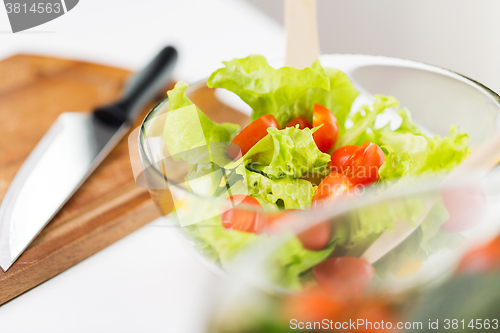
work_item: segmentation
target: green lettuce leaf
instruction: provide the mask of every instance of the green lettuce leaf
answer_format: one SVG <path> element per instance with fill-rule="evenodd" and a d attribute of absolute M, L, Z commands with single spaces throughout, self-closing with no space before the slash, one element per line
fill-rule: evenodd
<path fill-rule="evenodd" d="M 457 126 L 452 125 L 450 129 L 450 136 L 442 138 L 438 136 L 428 140 L 428 146 L 424 155 L 418 161 L 417 165 L 411 172 L 412 175 L 419 175 L 425 172 L 446 172 L 450 171 L 463 161 L 469 154 L 469 149 L 468 145 L 469 137 L 465 132 L 459 132 Z"/>
<path fill-rule="evenodd" d="M 322 105 L 329 109 L 336 116 L 339 126 L 339 135 L 342 136 L 345 131 L 345 123 L 349 116 L 352 105 L 359 93 L 354 87 L 348 76 L 340 70 L 331 68 L 324 68 L 325 73 L 329 80 L 330 84 L 330 89 L 329 91 L 319 88 L 315 88 L 308 90 L 306 94 L 299 99 L 295 106 L 295 110 L 302 110 L 295 113 L 312 120 L 314 104 Z"/>
<path fill-rule="evenodd" d="M 403 175 L 408 175 L 415 164 L 410 154 L 406 152 L 395 153 L 391 146 L 382 146 L 388 153 L 385 157 L 385 161 L 383 165 L 379 168 L 379 173 L 380 181 L 388 184 L 392 184 L 400 180 Z"/>
<path fill-rule="evenodd" d="M 418 135 L 422 135 L 421 129 L 414 123 L 411 117 L 411 115 L 408 109 L 404 108 L 398 111 L 398 115 L 402 118 L 402 122 L 398 129 L 396 129 L 396 132 L 407 133 L 415 134 Z"/>
<path fill-rule="evenodd" d="M 436 203 L 427 214 L 419 227 L 405 240 L 393 250 L 376 262 L 374 266 L 379 277 L 386 278 L 392 275 L 397 275 L 404 265 L 411 263 L 415 261 L 422 262 L 426 261 L 431 256 L 449 249 L 453 249 L 459 246 L 463 239 L 461 235 L 449 232 L 439 227 L 448 220 L 449 216 L 448 212 L 442 201 L 438 198 Z"/>
<path fill-rule="evenodd" d="M 393 152 L 395 152 L 399 154 L 402 153 L 408 154 L 412 159 L 417 161 L 424 157 L 426 151 L 428 146 L 428 139 L 421 135 L 415 135 L 410 133 L 394 132 L 385 132 L 380 135 L 378 142 L 381 146 L 390 146 Z"/>
<path fill-rule="evenodd" d="M 248 187 L 248 193 L 257 199 L 267 211 L 275 211 L 280 208 L 289 209 L 310 209 L 312 198 L 315 190 L 311 183 L 307 180 L 286 178 L 273 180 L 266 177 L 258 173 L 246 170 L 245 181 Z"/>
<path fill-rule="evenodd" d="M 198 250 L 210 258 L 220 263 L 223 267 L 227 267 L 232 259 L 243 250 L 249 246 L 259 241 L 259 235 L 251 233 L 238 231 L 234 230 L 228 231 L 223 228 L 220 216 L 216 216 L 211 219 L 195 225 L 191 228 L 191 236 L 195 237 Z"/>
<path fill-rule="evenodd" d="M 224 175 L 223 171 L 221 170 L 219 166 L 213 163 L 201 163 L 192 165 L 187 174 L 185 178 L 185 183 L 193 192 L 203 196 L 213 196 L 219 188 L 222 178 Z"/>
<path fill-rule="evenodd" d="M 268 135 L 258 143 L 240 160 L 221 165 L 214 163 L 198 163 L 193 165 L 185 178 L 185 182 L 193 192 L 203 195 L 222 197 L 226 197 L 237 194 L 251 195 L 258 200 L 266 211 L 275 211 L 281 209 L 309 209 L 315 189 L 310 181 L 297 179 L 308 172 L 322 172 L 321 168 L 327 170 L 327 166 L 330 156 L 319 151 L 311 137 L 314 130 L 306 129 L 288 128 L 281 130 L 271 128 Z M 226 186 L 220 187 L 224 175 L 227 179 Z M 246 167 L 255 168 L 249 171 Z"/>
<path fill-rule="evenodd" d="M 260 235 L 232 230 L 228 231 L 222 227 L 220 217 L 217 216 L 203 222 L 183 229 L 194 241 L 199 252 L 201 252 L 205 257 L 221 264 L 222 267 L 227 268 L 236 255 L 240 253 L 250 246 L 254 246 L 258 243 L 272 237 L 265 234 Z M 292 236 L 274 252 L 271 255 L 267 264 L 270 268 L 269 274 L 272 281 L 283 287 L 297 290 L 301 290 L 300 276 L 301 274 L 326 259 L 332 250 L 332 247 L 319 251 L 311 251 L 304 249 L 298 237 Z"/>
<path fill-rule="evenodd" d="M 363 254 L 373 242 L 385 231 L 393 231 L 395 221 L 405 221 L 415 226 L 420 218 L 425 212 L 425 208 L 422 201 L 418 198 L 406 197 L 401 197 L 358 208 L 338 217 L 332 222 L 336 227 L 336 231 L 333 239 L 338 246 L 338 250 L 350 256 L 359 256 Z"/>
<path fill-rule="evenodd" d="M 375 99 L 371 110 L 368 105 L 364 105 L 361 109 L 350 118 L 353 124 L 350 128 L 346 129 L 344 134 L 339 138 L 335 146 L 335 149 L 348 145 L 360 145 L 369 139 L 367 136 L 367 131 L 372 132 L 374 128 L 376 117 L 391 107 L 398 107 L 399 103 L 393 96 L 375 95 Z M 372 137 L 371 142 L 377 142 Z M 383 130 L 387 130 L 386 126 Z"/>
<path fill-rule="evenodd" d="M 268 128 L 268 135 L 261 140 L 248 151 L 243 158 L 247 166 L 251 169 L 261 171 L 271 178 L 276 179 L 287 177 L 292 178 L 300 178 L 305 174 L 317 171 L 319 167 L 326 166 L 330 159 L 330 155 L 323 153 L 317 148 L 312 135 L 317 128 L 311 130 L 307 128 L 301 130 L 294 127 L 290 127 L 280 130 L 273 128 Z"/>
<path fill-rule="evenodd" d="M 226 67 L 217 70 L 208 78 L 207 85 L 212 88 L 223 88 L 235 93 L 253 109 L 252 121 L 266 114 L 273 114 L 281 128 L 294 118 L 304 114 L 307 110 L 296 109 L 294 105 L 309 89 L 316 88 L 330 90 L 330 82 L 318 61 L 310 67 L 301 70 L 290 67 L 275 69 L 269 65 L 265 57 L 258 55 L 252 55 L 242 59 L 235 59 L 224 63 Z"/>
<path fill-rule="evenodd" d="M 436 174 L 442 174 L 450 171 L 463 161 L 469 155 L 468 136 L 465 132 L 459 132 L 456 126 L 451 126 L 450 131 L 450 136 L 442 138 L 438 136 L 431 138 L 421 135 L 415 135 L 408 133 L 392 133 L 382 134 L 381 138 L 381 142 L 388 152 L 386 157 L 386 161 L 379 170 L 380 179 L 384 181 L 403 177 L 418 176 L 431 173 Z"/>
<path fill-rule="evenodd" d="M 300 275 L 328 258 L 334 247 L 330 247 L 320 251 L 312 251 L 304 249 L 300 240 L 297 237 L 293 236 L 288 240 L 274 252 L 271 255 L 267 265 L 268 269 L 267 271 L 272 281 L 281 286 L 297 291 L 302 289 Z"/>
<path fill-rule="evenodd" d="M 192 164 L 198 163 L 201 157 L 205 156 L 212 142 L 230 142 L 232 138 L 239 129 L 239 125 L 228 123 L 218 124 L 210 119 L 190 101 L 184 93 L 188 86 L 185 82 L 178 82 L 175 86 L 173 90 L 168 91 L 169 103 L 169 110 L 167 114 L 163 135 L 167 148 L 175 161 L 184 160 Z"/>

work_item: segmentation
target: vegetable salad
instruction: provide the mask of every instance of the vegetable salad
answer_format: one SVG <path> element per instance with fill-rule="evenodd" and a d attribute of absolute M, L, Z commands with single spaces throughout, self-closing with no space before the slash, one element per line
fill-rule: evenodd
<path fill-rule="evenodd" d="M 196 222 L 185 228 L 201 253 L 225 267 L 238 252 L 264 238 L 273 237 L 272 230 L 287 223 L 279 214 L 286 210 L 307 210 L 334 204 L 337 198 L 356 193 L 356 189 L 377 185 L 381 191 L 387 191 L 405 178 L 431 174 L 444 174 L 456 167 L 469 155 L 468 135 L 451 124 L 449 137 L 426 135 L 412 119 L 409 111 L 401 107 L 393 96 L 373 95 L 371 104 L 353 108 L 354 101 L 360 95 L 346 74 L 336 69 L 322 67 L 318 60 L 305 70 L 286 67 L 272 68 L 263 56 L 253 55 L 248 57 L 229 61 L 211 75 L 207 82 L 208 87 L 226 89 L 236 94 L 252 108 L 251 123 L 242 130 L 237 124 L 213 122 L 184 94 L 189 85 L 181 81 L 168 93 L 169 107 L 164 129 L 164 140 L 174 160 L 187 162 L 190 166 L 185 185 L 199 195 L 226 199 L 233 206 L 255 207 L 255 210 L 231 209 L 215 214 L 196 211 Z M 364 248 L 384 231 L 390 230 L 394 221 L 393 215 L 382 207 L 376 212 L 362 214 L 348 226 L 349 233 L 332 227 L 333 221 L 325 221 L 291 238 L 273 254 L 273 272 L 276 282 L 286 288 L 300 289 L 305 276 L 319 283 L 329 278 L 333 271 L 349 267 L 354 271 L 362 271 L 368 278 L 376 272 L 382 277 L 398 273 L 403 266 L 415 260 L 423 260 L 436 248 L 437 238 L 450 238 L 449 233 L 439 226 L 449 220 L 450 216 L 443 202 L 438 202 L 429 213 L 441 222 L 429 228 L 424 220 L 415 237 L 404 242 L 387 258 L 383 258 L 373 267 L 360 259 L 341 256 L 361 244 Z M 389 115 L 391 120 L 381 124 L 380 115 Z M 421 209 L 418 204 L 411 204 L 414 211 Z M 412 255 L 408 255 L 407 246 L 412 247 Z"/>

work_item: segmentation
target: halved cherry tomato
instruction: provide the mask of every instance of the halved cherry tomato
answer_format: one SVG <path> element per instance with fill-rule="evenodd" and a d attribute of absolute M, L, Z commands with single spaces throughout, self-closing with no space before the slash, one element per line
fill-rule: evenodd
<path fill-rule="evenodd" d="M 333 201 L 340 196 L 345 194 L 349 192 L 353 189 L 354 185 L 347 177 L 340 173 L 336 173 L 334 172 L 325 177 L 318 186 L 313 196 L 311 205 L 313 209 L 314 208 L 328 203 Z"/>
<path fill-rule="evenodd" d="M 331 234 L 331 225 L 329 221 L 324 221 L 310 227 L 303 231 L 297 234 L 297 236 L 305 249 L 313 251 L 318 251 L 324 248 L 329 242 Z M 298 217 L 292 217 L 282 213 L 275 215 L 268 215 L 268 233 L 273 234 L 282 232 L 288 229 L 296 223 L 300 222 Z M 290 209 L 286 212 L 295 211 L 298 211 L 294 209 Z"/>
<path fill-rule="evenodd" d="M 475 274 L 488 273 L 500 270 L 500 236 L 495 239 L 487 244 L 476 248 L 466 254 L 462 259 L 457 270 L 457 273 L 462 274 Z"/>
<path fill-rule="evenodd" d="M 342 317 L 348 304 L 332 297 L 322 289 L 317 286 L 299 293 L 291 293 L 290 295 L 286 296 L 282 311 L 282 315 L 285 321 L 289 321 L 291 317 L 302 322 L 319 322 L 325 318 L 334 319 L 338 319 Z"/>
<path fill-rule="evenodd" d="M 359 147 L 360 146 L 354 145 L 348 145 L 339 148 L 333 152 L 331 156 L 331 160 L 329 164 L 330 168 L 330 171 L 333 172 L 342 173 L 344 164 L 355 152 Z"/>
<path fill-rule="evenodd" d="M 317 286 L 299 293 L 293 293 L 286 297 L 283 306 L 281 313 L 284 322 L 289 322 L 291 317 L 300 322 L 320 322 L 325 318 L 343 325 L 342 332 L 361 332 L 365 333 L 396 332 L 401 332 L 394 329 L 399 318 L 395 314 L 394 307 L 389 303 L 388 298 L 362 297 L 364 298 L 343 300 L 333 296 Z M 373 325 L 361 325 L 353 328 L 349 328 L 349 322 L 358 322 L 361 317 L 364 323 L 384 322 L 385 327 L 376 329 Z M 386 329 L 389 322 L 393 324 L 391 329 Z"/>
<path fill-rule="evenodd" d="M 328 243 L 330 239 L 331 233 L 331 226 L 328 220 L 317 224 L 303 231 L 297 235 L 302 244 L 305 249 L 313 251 L 318 251 L 323 249 Z"/>
<path fill-rule="evenodd" d="M 228 154 L 232 157 L 230 158 L 236 159 L 244 155 L 258 142 L 268 134 L 267 128 L 272 127 L 279 129 L 279 126 L 274 116 L 269 114 L 267 114 L 255 120 L 248 125 L 233 139 L 231 144 L 228 149 Z"/>
<path fill-rule="evenodd" d="M 346 160 L 342 167 L 342 173 L 348 177 L 353 184 L 366 186 L 371 184 L 379 179 L 379 175 L 378 171 L 379 169 L 385 161 L 385 156 L 381 148 L 377 145 L 368 141 L 357 148 L 351 157 Z"/>
<path fill-rule="evenodd" d="M 373 323 L 378 322 L 380 323 L 385 322 L 385 328 L 381 329 L 374 326 L 364 325 L 359 329 L 352 330 L 352 332 L 373 333 L 393 332 L 398 333 L 402 331 L 396 328 L 396 323 L 399 322 L 397 312 L 393 309 L 396 307 L 391 307 L 387 300 L 382 297 L 372 298 L 351 303 L 351 310 L 347 316 L 345 316 L 343 321 L 351 322 L 355 321 L 359 318 L 363 318 L 365 323 Z M 392 327 L 390 330 L 388 323 L 392 323 Z"/>
<path fill-rule="evenodd" d="M 458 188 L 443 192 L 442 196 L 444 204 L 449 214 L 449 218 L 441 227 L 446 230 L 452 232 L 462 232 L 470 229 L 477 225 L 482 221 L 487 209 L 487 201 L 484 191 L 478 186 L 470 186 L 463 188 Z"/>
<path fill-rule="evenodd" d="M 299 129 L 303 130 L 301 129 L 307 128 L 311 129 L 312 127 L 311 123 L 304 117 L 297 117 L 289 122 L 286 126 L 287 127 L 294 127 L 297 125 L 299 125 Z"/>
<path fill-rule="evenodd" d="M 316 281 L 321 287 L 329 292 L 342 298 L 348 298 L 360 296 L 364 290 L 372 280 L 374 273 L 374 267 L 362 259 L 354 257 L 338 257 L 329 259 L 313 267 L 312 273 Z"/>
<path fill-rule="evenodd" d="M 314 133 L 313 136 L 314 140 L 320 151 L 324 153 L 328 153 L 334 146 L 338 138 L 339 132 L 339 128 L 337 120 L 334 114 L 330 110 L 323 106 L 315 103 L 314 107 L 313 122 L 313 127 L 319 126 L 323 124 L 323 126 Z"/>
<path fill-rule="evenodd" d="M 237 208 L 239 204 L 256 206 L 261 207 L 260 203 L 253 197 L 246 195 L 232 195 L 229 199 L 235 208 L 229 209 L 221 214 L 222 224 L 226 230 L 235 230 L 253 233 L 261 233 L 265 228 L 267 219 L 264 215 L 257 212 Z"/>

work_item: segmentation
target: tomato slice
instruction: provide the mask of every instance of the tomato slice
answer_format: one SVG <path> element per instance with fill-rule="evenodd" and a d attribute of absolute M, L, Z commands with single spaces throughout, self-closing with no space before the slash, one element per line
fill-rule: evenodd
<path fill-rule="evenodd" d="M 443 192 L 442 196 L 444 204 L 449 214 L 448 220 L 440 226 L 445 230 L 456 233 L 468 230 L 478 225 L 482 221 L 487 209 L 487 200 L 484 191 L 478 186 L 470 186 L 463 188 L 458 188 Z"/>
<path fill-rule="evenodd" d="M 319 287 L 315 287 L 298 293 L 291 293 L 290 295 L 286 295 L 282 310 L 284 318 L 293 318 L 303 322 L 321 322 L 324 318 L 333 319 L 338 319 L 344 314 L 347 304 L 334 298 Z"/>
<path fill-rule="evenodd" d="M 246 195 L 232 195 L 229 199 L 235 207 L 226 211 L 221 214 L 222 224 L 226 230 L 235 230 L 253 233 L 261 233 L 265 229 L 266 223 L 266 216 L 257 212 L 237 208 L 240 205 L 249 205 L 261 207 L 260 203 L 253 197 Z"/>
<path fill-rule="evenodd" d="M 321 322 L 325 318 L 343 325 L 343 329 L 336 329 L 335 332 L 364 332 L 362 333 L 400 332 L 400 330 L 393 330 L 386 329 L 388 322 L 395 323 L 402 319 L 397 316 L 393 306 L 387 298 L 377 297 L 366 297 L 355 299 L 340 299 L 318 287 L 314 287 L 299 293 L 295 293 L 285 296 L 282 312 L 282 318 L 293 318 L 300 322 Z M 359 331 L 354 324 L 354 329 L 349 329 L 349 322 L 357 322 L 361 317 L 364 323 L 380 323 L 385 322 L 385 327 L 378 327 L 378 329 L 372 325 L 360 325 Z M 315 330 L 316 333 L 322 330 Z M 395 324 L 391 327 L 395 328 Z"/>
<path fill-rule="evenodd" d="M 326 204 L 330 203 L 340 196 L 344 195 L 352 190 L 354 186 L 352 182 L 348 178 L 342 174 L 333 172 L 323 179 L 317 188 L 314 194 L 312 199 L 312 203 L 311 207 L 314 208 Z"/>
<path fill-rule="evenodd" d="M 500 235 L 497 238 L 485 245 L 480 246 L 465 254 L 461 261 L 457 270 L 457 273 L 462 274 L 481 274 L 494 272 L 500 270 Z"/>
<path fill-rule="evenodd" d="M 354 154 L 359 147 L 360 146 L 354 145 L 348 145 L 339 148 L 333 152 L 331 156 L 331 160 L 329 164 L 330 168 L 330 171 L 333 172 L 342 173 L 344 164 L 345 164 L 350 157 Z"/>
<path fill-rule="evenodd" d="M 310 227 L 303 231 L 297 234 L 297 236 L 305 249 L 313 251 L 318 251 L 324 248 L 328 243 L 330 239 L 332 230 L 331 225 L 329 221 L 323 221 Z M 276 234 L 288 230 L 295 222 L 299 222 L 297 217 L 287 216 L 285 212 L 299 211 L 295 209 L 290 209 L 276 215 L 268 215 L 267 229 L 270 234 Z"/>
<path fill-rule="evenodd" d="M 347 298 L 360 296 L 371 281 L 374 275 L 374 267 L 362 259 L 354 257 L 338 257 L 329 259 L 313 267 L 312 272 L 313 275 L 318 284 L 324 289 L 332 293 L 341 297 Z"/>
<path fill-rule="evenodd" d="M 289 122 L 286 126 L 287 127 L 294 127 L 297 125 L 299 125 L 299 129 L 302 129 L 300 130 L 307 128 L 311 129 L 312 127 L 311 123 L 304 117 L 297 117 Z"/>
<path fill-rule="evenodd" d="M 318 251 L 323 249 L 328 243 L 330 239 L 331 235 L 331 226 L 328 220 L 317 224 L 303 231 L 297 235 L 302 244 L 305 249 L 313 251 Z"/>
<path fill-rule="evenodd" d="M 314 140 L 320 151 L 324 153 L 328 153 L 334 146 L 338 138 L 339 132 L 339 128 L 337 120 L 334 114 L 330 110 L 323 106 L 318 104 L 314 104 L 313 123 L 313 127 L 324 125 L 313 134 Z"/>
<path fill-rule="evenodd" d="M 347 176 L 353 184 L 366 186 L 373 183 L 379 179 L 379 175 L 378 171 L 379 169 L 385 161 L 385 156 L 381 148 L 376 144 L 367 141 L 357 148 L 350 158 L 347 159 L 341 168 L 343 174 Z"/>
<path fill-rule="evenodd" d="M 269 114 L 267 114 L 255 120 L 248 125 L 233 139 L 232 144 L 228 148 L 228 152 L 229 156 L 235 160 L 246 154 L 253 146 L 268 134 L 267 128 L 272 127 L 279 129 L 279 126 L 274 116 Z"/>

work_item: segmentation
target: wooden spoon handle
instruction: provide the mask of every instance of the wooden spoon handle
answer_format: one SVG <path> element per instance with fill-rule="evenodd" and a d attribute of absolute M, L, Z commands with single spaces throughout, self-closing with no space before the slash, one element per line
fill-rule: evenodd
<path fill-rule="evenodd" d="M 287 36 L 286 66 L 288 66 L 302 69 L 311 65 L 320 55 L 319 39 L 318 34 L 316 8 L 316 0 L 285 0 L 285 24 Z"/>

